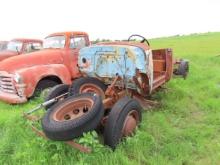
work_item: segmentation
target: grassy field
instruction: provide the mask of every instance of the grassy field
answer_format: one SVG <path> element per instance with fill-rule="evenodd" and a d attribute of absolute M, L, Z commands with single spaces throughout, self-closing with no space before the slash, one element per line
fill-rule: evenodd
<path fill-rule="evenodd" d="M 140 164 L 165 165 L 169 164 L 178 165 L 199 164 L 203 165 L 216 164 L 220 164 L 220 56 L 216 57 L 220 52 L 220 33 L 206 33 L 206 34 L 154 39 L 150 41 L 153 48 L 163 48 L 168 47 L 173 48 L 175 56 L 188 59 L 190 60 L 190 74 L 187 80 L 179 79 L 174 79 L 166 85 L 167 89 L 156 94 L 152 97 L 161 103 L 159 107 L 144 112 L 142 125 L 133 138 L 129 138 L 119 146 L 114 153 L 110 149 L 99 144 L 96 139 L 88 134 L 83 139 L 94 148 L 92 154 L 84 154 L 62 143 L 57 142 L 47 141 L 37 136 L 33 133 L 28 125 L 29 123 L 22 118 L 22 112 L 27 110 L 35 106 L 42 101 L 41 99 L 31 100 L 28 104 L 12 106 L 0 102 L 0 164 L 60 164 L 88 164 L 97 165 L 130 164 L 128 165 Z"/>

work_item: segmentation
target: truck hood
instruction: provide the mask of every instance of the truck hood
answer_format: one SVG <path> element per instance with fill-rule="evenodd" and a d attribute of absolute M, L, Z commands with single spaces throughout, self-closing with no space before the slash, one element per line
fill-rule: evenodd
<path fill-rule="evenodd" d="M 58 49 L 45 49 L 43 50 L 27 54 L 17 56 L 9 58 L 1 62 L 0 63 L 0 71 L 6 71 L 10 73 L 12 73 L 17 70 L 34 66 L 41 65 L 56 64 L 63 63 L 62 52 L 62 50 Z"/>
<path fill-rule="evenodd" d="M 0 53 L 0 61 L 1 61 L 7 58 L 18 55 L 18 53 L 14 51 L 10 51 L 6 50 L 1 52 Z"/>

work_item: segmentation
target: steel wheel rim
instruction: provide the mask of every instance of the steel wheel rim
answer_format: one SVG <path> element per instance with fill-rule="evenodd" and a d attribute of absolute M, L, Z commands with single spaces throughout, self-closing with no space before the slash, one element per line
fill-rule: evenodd
<path fill-rule="evenodd" d="M 56 121 L 60 122 L 64 121 L 68 121 L 73 120 L 79 118 L 84 115 L 91 111 L 94 104 L 94 101 L 92 99 L 88 98 L 80 98 L 82 99 L 72 100 L 71 100 L 62 105 L 58 107 L 60 109 L 53 113 L 52 118 Z"/>
<path fill-rule="evenodd" d="M 122 131 L 122 137 L 124 137 L 131 136 L 134 132 L 139 122 L 139 116 L 137 111 L 135 110 L 133 110 L 129 112 L 126 117 L 124 123 Z"/>
<path fill-rule="evenodd" d="M 79 93 L 94 93 L 100 95 L 103 100 L 105 98 L 105 94 L 103 90 L 98 86 L 94 84 L 90 83 L 85 83 L 87 84 L 82 85 L 79 90 Z"/>

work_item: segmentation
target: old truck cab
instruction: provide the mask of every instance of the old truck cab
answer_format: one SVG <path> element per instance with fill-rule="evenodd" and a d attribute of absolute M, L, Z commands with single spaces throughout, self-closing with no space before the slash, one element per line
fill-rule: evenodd
<path fill-rule="evenodd" d="M 35 96 L 37 92 L 54 86 L 61 83 L 67 84 L 71 84 L 72 80 L 79 77 L 80 73 L 77 66 L 78 56 L 79 50 L 82 48 L 90 45 L 88 34 L 84 32 L 79 32 L 73 31 L 71 32 L 66 32 L 54 33 L 46 37 L 43 44 L 43 49 L 39 51 L 13 57 L 7 59 L 1 62 L 0 63 L 0 100 L 13 104 L 22 103 L 26 102 L 30 97 Z"/>
<path fill-rule="evenodd" d="M 1 61 L 7 58 L 23 54 L 26 54 L 32 52 L 37 51 L 41 49 L 42 49 L 42 44 L 43 44 L 42 40 L 35 39 L 31 39 L 17 38 L 18 39 L 14 39 L 8 42 L 4 50 L 0 52 L 0 61 Z"/>

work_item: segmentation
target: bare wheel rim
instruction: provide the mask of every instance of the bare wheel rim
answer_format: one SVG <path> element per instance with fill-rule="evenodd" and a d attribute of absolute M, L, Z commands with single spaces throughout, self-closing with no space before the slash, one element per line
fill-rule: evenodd
<path fill-rule="evenodd" d="M 55 121 L 60 121 L 58 122 L 73 120 L 80 117 L 84 115 L 90 111 L 91 111 L 93 106 L 94 102 L 92 99 L 88 98 L 80 98 L 82 99 L 72 100 L 71 100 L 65 103 L 58 107 L 60 109 L 56 111 L 55 111 L 52 116 Z"/>
<path fill-rule="evenodd" d="M 126 117 L 124 123 L 122 131 L 122 137 L 124 137 L 131 136 L 134 132 L 138 124 L 140 119 L 139 118 L 138 112 L 135 110 L 133 110 L 129 112 Z"/>
<path fill-rule="evenodd" d="M 85 83 L 87 84 L 82 85 L 79 90 L 79 93 L 94 93 L 100 95 L 103 100 L 105 98 L 105 94 L 103 90 L 98 86 L 94 84 L 90 83 Z"/>

